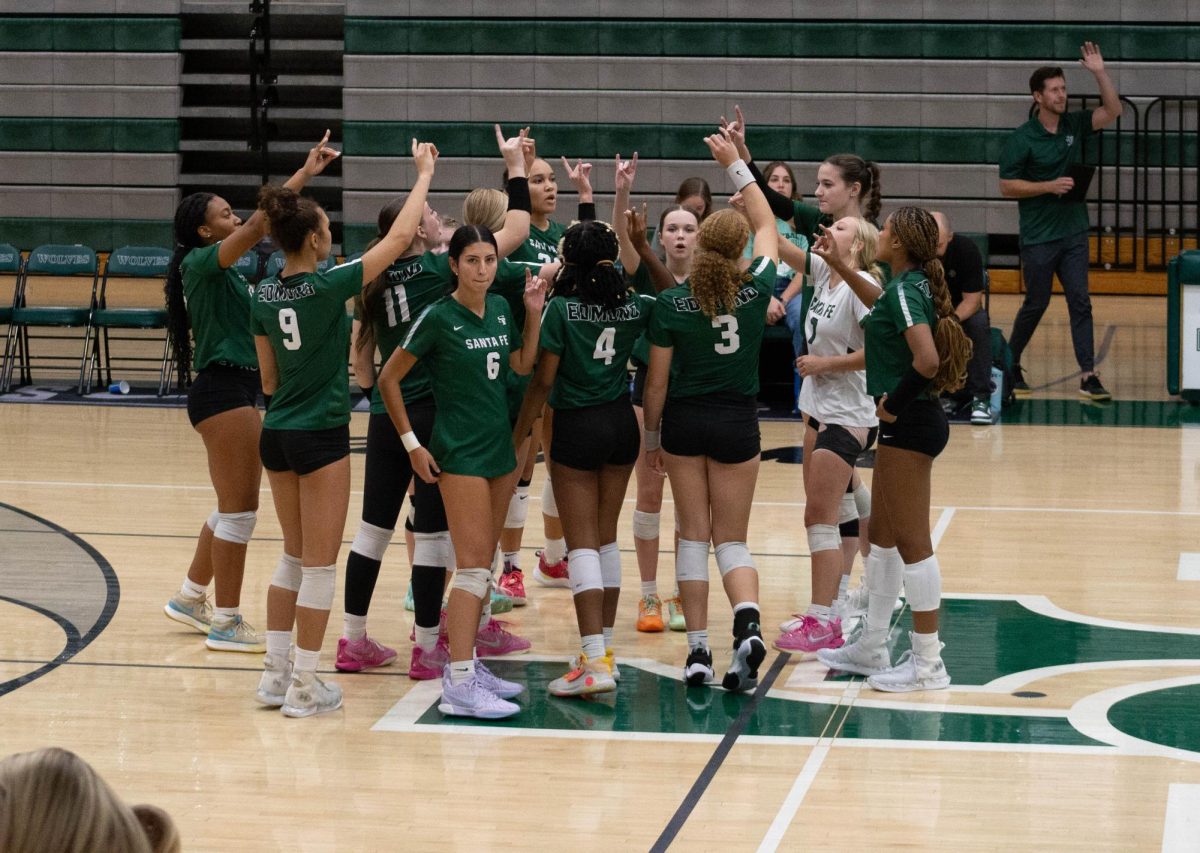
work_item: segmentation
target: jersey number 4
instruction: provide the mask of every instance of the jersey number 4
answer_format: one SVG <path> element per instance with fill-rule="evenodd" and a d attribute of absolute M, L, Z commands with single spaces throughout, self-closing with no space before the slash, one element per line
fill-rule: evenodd
<path fill-rule="evenodd" d="M 615 327 L 606 327 L 601 332 L 596 341 L 593 358 L 599 360 L 603 360 L 605 365 L 611 365 L 616 354 L 615 343 L 615 339 L 616 331 Z"/>
<path fill-rule="evenodd" d="M 737 351 L 740 345 L 740 339 L 738 335 L 738 322 L 735 316 L 726 314 L 717 316 L 712 322 L 712 327 L 720 330 L 722 340 L 714 344 L 715 351 L 719 354 L 731 354 Z"/>
<path fill-rule="evenodd" d="M 281 308 L 278 313 L 278 320 L 280 328 L 285 336 L 282 341 L 284 348 L 290 351 L 298 350 L 301 346 L 301 339 L 297 315 L 293 308 Z"/>

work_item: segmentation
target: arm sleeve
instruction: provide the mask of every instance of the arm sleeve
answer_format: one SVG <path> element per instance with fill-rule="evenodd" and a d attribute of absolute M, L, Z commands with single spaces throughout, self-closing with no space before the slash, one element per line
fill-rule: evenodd
<path fill-rule="evenodd" d="M 591 221 L 596 219 L 596 206 L 594 202 L 580 202 L 578 206 L 578 217 L 579 221 Z"/>
<path fill-rule="evenodd" d="M 747 165 L 758 185 L 764 194 L 773 214 L 780 219 L 788 219 L 792 217 L 794 210 L 792 200 L 775 191 L 768 186 L 766 179 L 753 160 Z"/>
<path fill-rule="evenodd" d="M 647 339 L 653 345 L 666 348 L 674 345 L 667 322 L 672 312 L 668 297 L 664 294 L 660 294 L 657 299 L 647 331 Z"/>
<path fill-rule="evenodd" d="M 561 357 L 563 353 L 565 341 L 565 299 L 551 299 L 546 305 L 543 314 L 539 340 L 539 347 Z"/>

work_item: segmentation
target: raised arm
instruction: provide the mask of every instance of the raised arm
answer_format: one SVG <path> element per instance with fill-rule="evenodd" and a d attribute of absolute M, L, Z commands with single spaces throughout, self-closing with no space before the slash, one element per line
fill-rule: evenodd
<path fill-rule="evenodd" d="M 527 269 L 525 291 L 523 300 L 526 311 L 526 316 L 523 331 L 523 342 L 520 350 L 510 353 L 510 368 L 519 375 L 527 375 L 532 371 L 538 350 L 541 317 L 545 302 L 547 282 L 541 278 L 533 276 Z"/>
<path fill-rule="evenodd" d="M 632 209 L 626 211 L 620 219 L 624 222 L 628 237 L 639 259 L 639 264 L 645 264 L 656 293 L 661 292 L 677 284 L 674 277 L 652 249 L 647 238 L 646 204 L 643 204 L 640 212 Z"/>
<path fill-rule="evenodd" d="M 422 218 L 438 152 L 432 143 L 420 143 L 414 138 L 412 142 L 412 153 L 417 170 L 418 176 L 400 212 L 386 235 L 374 246 L 365 252 L 361 260 L 364 286 L 384 272 L 411 244 Z"/>
<path fill-rule="evenodd" d="M 530 223 L 530 204 L 524 153 L 529 127 L 522 128 L 516 137 L 506 139 L 503 135 L 500 125 L 496 123 L 495 130 L 498 145 L 506 166 L 508 180 L 507 185 L 509 203 L 503 226 L 495 235 L 499 257 L 507 257 L 528 239 Z"/>
<path fill-rule="evenodd" d="M 745 161 L 755 181 L 763 193 L 775 217 L 786 221 L 792 219 L 795 214 L 795 210 L 792 200 L 769 187 L 766 178 L 754 163 L 746 142 L 746 125 L 744 115 L 739 105 L 735 105 L 735 120 L 729 123 L 723 115 L 720 119 L 720 129 L 727 131 L 737 150 L 738 156 Z"/>
<path fill-rule="evenodd" d="M 631 191 L 636 175 L 638 156 L 636 150 L 629 161 L 622 161 L 620 153 L 616 154 L 614 208 L 611 221 L 618 238 L 620 263 L 627 274 L 631 276 L 635 274 L 641 262 L 640 256 L 631 242 L 626 221 L 626 213 L 629 209 Z"/>
<path fill-rule="evenodd" d="M 746 212 L 754 232 L 754 250 L 756 255 L 778 262 L 778 233 L 775 222 L 776 217 L 772 213 L 764 195 L 751 175 L 744 160 L 738 157 L 736 148 L 727 130 L 705 138 L 713 158 L 726 169 L 737 190 L 741 191 L 746 207 Z"/>
<path fill-rule="evenodd" d="M 1101 100 L 1101 107 L 1092 112 L 1092 130 L 1100 130 L 1119 119 L 1123 111 L 1119 96 L 1105 68 L 1099 45 L 1089 41 L 1082 44 L 1080 64 L 1093 75 L 1097 83 Z"/>
<path fill-rule="evenodd" d="M 592 187 L 590 183 L 590 172 L 593 164 L 577 160 L 575 167 L 571 166 L 569 160 L 564 156 L 562 161 L 568 177 L 578 193 L 578 219 L 582 221 L 595 219 L 596 214 Z"/>

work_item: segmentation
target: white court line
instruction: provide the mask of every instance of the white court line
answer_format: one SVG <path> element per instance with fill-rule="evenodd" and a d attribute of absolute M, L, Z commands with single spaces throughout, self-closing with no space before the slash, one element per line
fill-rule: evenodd
<path fill-rule="evenodd" d="M 1200 552 L 1180 552 L 1177 579 L 1181 581 L 1200 581 Z"/>
<path fill-rule="evenodd" d="M 1164 826 L 1162 848 L 1163 853 L 1200 853 L 1200 784 L 1171 784 L 1169 787 Z"/>
<path fill-rule="evenodd" d="M 1095 740 L 1115 746 L 1125 755 L 1152 756 L 1163 757 L 1193 763 L 1200 763 L 1200 754 L 1192 751 L 1161 745 L 1131 736 L 1116 728 L 1108 719 L 1109 710 L 1120 701 L 1145 693 L 1179 687 L 1200 685 L 1200 676 L 1189 675 L 1182 677 L 1125 685 L 1096 693 L 1082 698 L 1073 705 L 1068 714 L 1068 721 L 1077 731 Z"/>

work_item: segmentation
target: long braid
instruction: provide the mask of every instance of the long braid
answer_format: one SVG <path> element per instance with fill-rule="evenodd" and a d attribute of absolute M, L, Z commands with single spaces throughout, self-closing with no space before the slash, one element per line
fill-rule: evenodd
<path fill-rule="evenodd" d="M 628 294 L 628 286 L 623 275 L 613 266 L 619 252 L 619 246 L 615 231 L 606 223 L 596 220 L 576 222 L 565 231 L 560 246 L 560 253 L 564 261 L 562 269 L 553 285 L 551 297 L 577 295 L 584 304 L 597 305 L 606 310 L 613 310 L 624 304 Z"/>
<path fill-rule="evenodd" d="M 736 297 L 743 283 L 751 278 L 738 268 L 738 262 L 751 234 L 745 218 L 735 210 L 725 209 L 712 214 L 701 223 L 697 236 L 697 246 L 689 278 L 692 292 L 704 314 L 712 319 L 723 313 L 732 313 L 736 306 Z"/>
<path fill-rule="evenodd" d="M 893 230 L 912 260 L 920 266 L 930 283 L 932 300 L 939 320 L 935 332 L 935 342 L 939 357 L 939 368 L 931 382 L 932 389 L 936 392 L 959 390 L 965 383 L 967 365 L 972 355 L 973 345 L 962 329 L 954 310 L 945 278 L 944 268 L 937 256 L 938 229 L 936 221 L 928 211 L 914 207 L 905 207 L 896 211 L 890 218 Z"/>
<path fill-rule="evenodd" d="M 164 291 L 167 315 L 167 330 L 175 355 L 178 383 L 182 389 L 190 386 L 193 349 L 190 331 L 190 324 L 184 294 L 181 266 L 183 259 L 192 249 L 201 248 L 205 245 L 197 230 L 205 222 L 208 206 L 214 195 L 206 192 L 198 192 L 186 196 L 176 209 L 173 228 L 175 248 L 167 270 Z"/>

